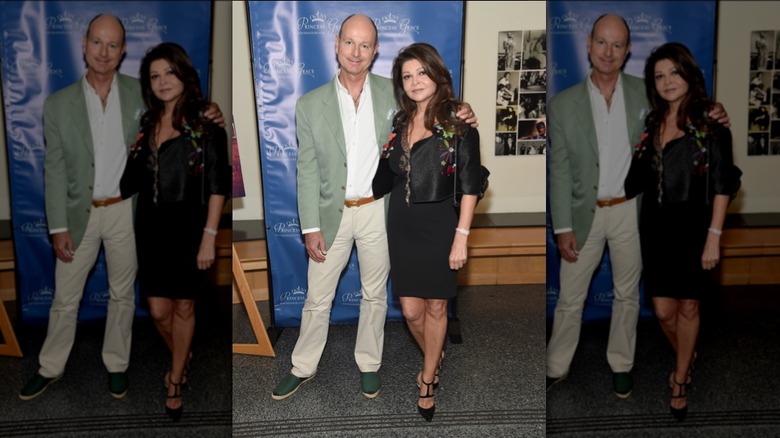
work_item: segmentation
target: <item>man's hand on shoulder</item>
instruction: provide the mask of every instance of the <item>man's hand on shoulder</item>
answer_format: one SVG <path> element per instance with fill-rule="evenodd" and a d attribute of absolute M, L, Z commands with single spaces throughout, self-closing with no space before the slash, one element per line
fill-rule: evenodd
<path fill-rule="evenodd" d="M 215 102 L 210 102 L 209 105 L 204 113 L 204 116 L 224 129 L 226 125 L 225 120 L 220 108 Z"/>
<path fill-rule="evenodd" d="M 715 102 L 709 112 L 708 115 L 726 128 L 731 128 L 730 120 L 723 105 L 719 102 Z"/>
<path fill-rule="evenodd" d="M 456 114 L 457 117 L 463 121 L 468 124 L 473 128 L 477 128 L 479 125 L 477 118 L 470 105 L 464 102 L 459 108 Z"/>

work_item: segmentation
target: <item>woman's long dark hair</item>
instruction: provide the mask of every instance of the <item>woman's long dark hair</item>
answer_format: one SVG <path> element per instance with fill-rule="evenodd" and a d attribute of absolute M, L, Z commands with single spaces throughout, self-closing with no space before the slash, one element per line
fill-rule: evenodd
<path fill-rule="evenodd" d="M 413 119 L 417 110 L 416 103 L 407 96 L 403 86 L 402 69 L 405 62 L 412 60 L 419 61 L 429 78 L 437 84 L 437 88 L 428 105 L 424 117 L 424 123 L 427 130 L 432 130 L 437 122 L 446 130 L 454 131 L 462 134 L 466 127 L 454 114 L 461 102 L 455 98 L 451 75 L 439 53 L 432 45 L 425 43 L 414 43 L 400 50 L 393 64 L 392 71 L 392 80 L 394 88 L 394 94 L 401 110 L 396 116 L 394 124 L 402 119 L 407 121 Z"/>
<path fill-rule="evenodd" d="M 202 111 L 206 109 L 207 103 L 203 97 L 200 85 L 200 78 L 185 50 L 178 43 L 166 42 L 150 48 L 146 53 L 142 61 L 140 69 L 140 76 L 143 99 L 148 109 L 146 117 L 148 122 L 155 124 L 160 121 L 164 112 L 165 104 L 155 96 L 151 86 L 150 69 L 152 62 L 159 60 L 164 60 L 168 62 L 173 73 L 184 85 L 184 90 L 176 104 L 172 116 L 173 128 L 181 132 L 182 123 L 188 123 L 193 129 L 198 130 L 206 125 L 207 121 L 202 115 Z"/>
<path fill-rule="evenodd" d="M 703 74 L 691 52 L 687 47 L 680 43 L 670 42 L 662 45 L 654 49 L 648 58 L 644 69 L 645 85 L 647 97 L 654 110 L 647 122 L 648 126 L 657 127 L 662 123 L 669 109 L 669 104 L 657 92 L 655 84 L 655 68 L 657 63 L 662 60 L 667 60 L 671 61 L 681 78 L 688 83 L 688 92 L 681 101 L 677 116 L 677 127 L 684 132 L 689 122 L 698 127 L 712 123 L 707 114 L 712 104 L 706 92 Z"/>

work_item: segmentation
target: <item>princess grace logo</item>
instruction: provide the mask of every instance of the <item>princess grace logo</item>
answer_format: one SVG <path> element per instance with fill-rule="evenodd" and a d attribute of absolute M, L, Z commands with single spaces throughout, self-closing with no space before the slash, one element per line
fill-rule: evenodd
<path fill-rule="evenodd" d="M 108 290 L 104 290 L 106 291 L 101 291 L 90 293 L 87 298 L 89 304 L 99 306 L 103 305 L 107 305 L 109 298 L 109 294 Z"/>
<path fill-rule="evenodd" d="M 129 17 L 120 17 L 127 33 L 156 33 L 167 34 L 167 25 L 161 24 L 158 17 L 149 17 L 139 13 L 136 14 Z"/>
<path fill-rule="evenodd" d="M 670 34 L 672 31 L 672 25 L 665 25 L 662 17 L 654 17 L 643 12 L 643 13 L 630 17 L 626 17 L 626 20 L 632 33 L 653 33 Z"/>
<path fill-rule="evenodd" d="M 416 24 L 412 24 L 411 19 L 407 17 L 401 17 L 390 12 L 380 18 L 373 18 L 378 31 L 381 34 L 387 34 L 387 33 L 404 35 L 412 33 L 416 34 L 420 34 L 420 26 Z"/>
<path fill-rule="evenodd" d="M 362 299 L 362 295 L 360 290 L 352 292 L 347 292 L 342 295 L 342 302 L 346 305 L 355 306 L 359 306 Z"/>
<path fill-rule="evenodd" d="M 47 286 L 32 292 L 27 295 L 27 301 L 30 303 L 47 303 L 52 301 L 54 293 L 53 289 Z"/>
<path fill-rule="evenodd" d="M 55 66 L 52 62 L 44 63 L 39 59 L 32 57 L 28 58 L 17 58 L 15 63 L 8 64 L 11 75 L 24 75 L 28 76 L 33 75 L 37 76 L 42 72 L 49 76 L 63 77 L 63 70 L 59 66 Z"/>
<path fill-rule="evenodd" d="M 297 18 L 297 27 L 300 35 L 335 35 L 339 30 L 338 20 L 334 18 L 330 18 L 318 11 L 314 14 Z"/>
<path fill-rule="evenodd" d="M 306 294 L 307 290 L 299 286 L 294 289 L 284 292 L 279 296 L 279 305 L 299 305 L 303 303 L 306 298 Z"/>
<path fill-rule="evenodd" d="M 31 157 L 42 160 L 45 158 L 45 145 L 38 143 L 32 143 L 28 144 L 18 143 L 14 142 L 11 146 L 13 155 L 15 159 L 21 160 L 25 160 Z"/>
<path fill-rule="evenodd" d="M 284 58 L 272 59 L 262 66 L 262 74 L 271 74 L 275 77 L 280 78 L 299 78 L 303 76 L 315 77 L 315 70 L 310 68 L 309 69 L 305 68 L 305 63 L 297 63 L 286 57 L 282 57 Z"/>
<path fill-rule="evenodd" d="M 77 17 L 67 11 L 65 11 L 60 14 L 55 16 L 47 16 L 45 19 L 45 27 L 47 34 L 85 34 L 88 23 L 85 17 Z"/>
<path fill-rule="evenodd" d="M 284 144 L 266 144 L 266 157 L 270 160 L 277 161 L 293 159 L 297 159 L 297 145 L 289 142 Z"/>
<path fill-rule="evenodd" d="M 581 20 L 573 11 L 568 11 L 567 13 L 561 16 L 555 16 L 550 19 L 550 28 L 553 32 L 563 34 L 571 34 L 581 32 L 590 28 L 590 20 Z"/>
<path fill-rule="evenodd" d="M 611 306 L 613 301 L 614 296 L 611 290 L 607 291 L 599 292 L 593 294 L 592 300 L 596 305 L 607 306 Z"/>
<path fill-rule="evenodd" d="M 277 222 L 273 227 L 274 232 L 278 235 L 283 236 L 293 236 L 297 237 L 300 236 L 300 224 L 297 218 L 294 218 L 287 221 Z"/>
<path fill-rule="evenodd" d="M 48 229 L 46 220 L 44 218 L 40 218 L 40 219 L 32 221 L 25 222 L 20 225 L 19 228 L 22 233 L 26 235 L 36 235 L 47 234 Z"/>
<path fill-rule="evenodd" d="M 567 78 L 567 69 L 563 68 L 558 68 L 558 64 L 557 63 L 553 63 L 548 65 L 548 71 L 551 76 L 554 76 L 563 78 Z"/>

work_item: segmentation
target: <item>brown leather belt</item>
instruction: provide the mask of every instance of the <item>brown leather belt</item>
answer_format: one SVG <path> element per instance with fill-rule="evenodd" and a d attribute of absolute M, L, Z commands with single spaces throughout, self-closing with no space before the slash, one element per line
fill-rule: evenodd
<path fill-rule="evenodd" d="M 611 198 L 612 199 L 599 200 L 598 199 L 596 203 L 598 207 L 609 207 L 617 205 L 626 201 L 628 200 L 625 196 L 621 196 L 623 197 Z"/>
<path fill-rule="evenodd" d="M 91 204 L 95 207 L 104 207 L 121 202 L 122 200 L 121 196 L 117 197 L 101 199 L 93 199 Z"/>
<path fill-rule="evenodd" d="M 374 201 L 377 200 L 373 197 L 365 197 L 367 198 L 362 198 L 355 200 L 345 200 L 344 203 L 346 207 L 354 207 L 361 206 Z M 382 199 L 380 198 L 382 197 L 378 198 L 376 199 Z"/>

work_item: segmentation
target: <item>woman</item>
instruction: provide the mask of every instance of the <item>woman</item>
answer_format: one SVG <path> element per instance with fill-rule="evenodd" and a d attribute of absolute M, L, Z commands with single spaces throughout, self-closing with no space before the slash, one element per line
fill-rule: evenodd
<path fill-rule="evenodd" d="M 455 99 L 450 73 L 435 48 L 426 43 L 415 43 L 401 50 L 394 62 L 392 73 L 395 97 L 400 109 L 395 116 L 393 132 L 384 148 L 383 157 L 395 176 L 389 203 L 387 224 L 393 293 L 399 296 L 405 319 L 414 338 L 424 354 L 423 368 L 416 378 L 419 389 L 418 412 L 430 422 L 435 412 L 434 390 L 439 380 L 438 372 L 444 355 L 443 346 L 447 329 L 447 300 L 456 296 L 456 273 L 467 262 L 467 239 L 480 187 L 479 132 L 455 117 L 455 111 L 461 103 Z M 453 207 L 456 179 L 461 200 L 459 215 Z M 378 187 L 375 177 L 374 196 L 390 191 Z"/>
<path fill-rule="evenodd" d="M 700 325 L 699 302 L 713 287 L 709 272 L 718 264 L 721 231 L 729 202 L 739 189 L 740 173 L 732 162 L 731 132 L 705 113 L 712 105 L 706 94 L 702 72 L 688 49 L 679 43 L 667 43 L 655 49 L 647 60 L 644 72 L 647 96 L 653 108 L 646 120 L 646 132 L 636 150 L 625 189 L 630 196 L 643 191 L 639 227 L 644 270 L 643 275 L 645 291 L 652 299 L 655 312 L 663 332 L 676 353 L 675 367 L 667 379 L 672 389 L 670 411 L 680 421 L 687 415 L 687 391 L 690 387 L 696 343 Z"/>
<path fill-rule="evenodd" d="M 206 271 L 215 261 L 215 239 L 224 203 L 230 189 L 230 171 L 227 159 L 227 138 L 225 130 L 210 122 L 203 114 L 208 105 L 202 96 L 199 76 L 183 48 L 174 43 L 162 43 L 150 49 L 142 60 L 140 75 L 143 97 L 148 110 L 141 120 L 141 131 L 131 149 L 121 186 L 124 198 L 138 192 L 135 223 L 139 265 L 138 276 L 141 295 L 148 300 L 149 309 L 158 330 L 171 353 L 171 366 L 165 377 L 167 392 L 165 407 L 167 414 L 177 421 L 183 412 L 182 386 L 187 380 L 188 362 L 192 355 L 190 350 L 195 324 L 194 303 L 199 296 L 211 287 Z"/>

